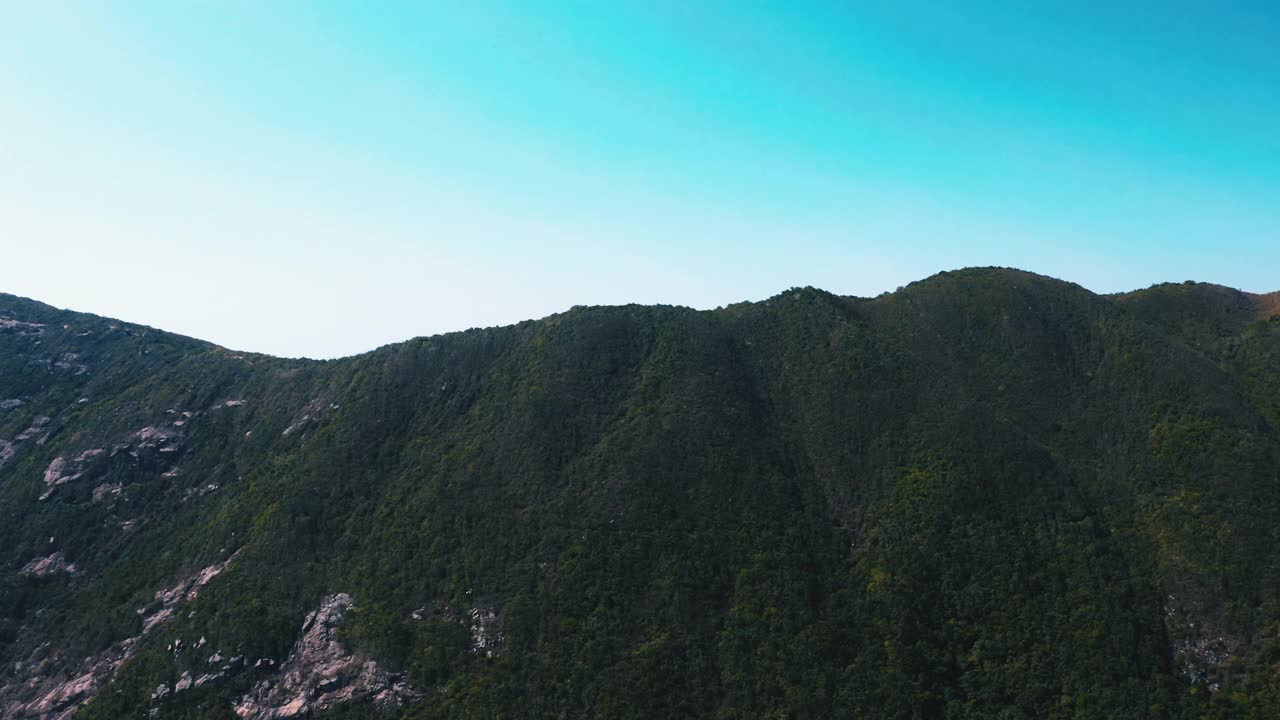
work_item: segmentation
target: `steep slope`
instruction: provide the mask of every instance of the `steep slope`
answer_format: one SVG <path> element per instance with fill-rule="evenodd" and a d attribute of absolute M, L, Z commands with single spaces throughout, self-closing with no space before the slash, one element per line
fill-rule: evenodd
<path fill-rule="evenodd" d="M 1106 298 L 1067 283 L 1012 270 L 980 269 L 941 274 L 876 299 L 843 298 L 809 288 L 708 313 L 669 307 L 578 308 L 540 321 L 409 341 L 336 362 L 291 361 L 234 352 L 165 333 L 0 295 L 0 552 L 9 566 L 0 580 L 0 713 L 6 717 L 332 717 L 1273 717 L 1280 705 L 1280 536 L 1280 317 L 1258 297 L 1211 285 L 1172 285 Z"/>

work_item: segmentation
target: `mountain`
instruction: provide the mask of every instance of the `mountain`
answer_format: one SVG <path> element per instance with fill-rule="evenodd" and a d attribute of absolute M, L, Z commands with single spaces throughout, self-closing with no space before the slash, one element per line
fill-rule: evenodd
<path fill-rule="evenodd" d="M 588 718 L 1276 718 L 1280 703 L 1280 301 L 1218 286 L 1183 282 L 1110 297 L 1015 269 L 971 269 L 940 274 L 876 298 L 842 297 L 807 287 L 709 312 L 666 306 L 581 307 L 537 321 L 416 339 L 337 361 L 286 360 L 230 350 L 156 330 L 0 295 L 0 674 L 0 715 L 6 718 Z"/>

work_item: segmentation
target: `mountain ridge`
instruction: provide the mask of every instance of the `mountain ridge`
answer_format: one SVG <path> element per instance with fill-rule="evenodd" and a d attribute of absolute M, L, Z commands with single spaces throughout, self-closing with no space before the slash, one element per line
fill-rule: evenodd
<path fill-rule="evenodd" d="M 1192 281 L 1157 283 L 1142 289 L 1112 293 L 1095 293 L 1073 282 L 1011 267 L 983 266 L 941 271 L 923 279 L 911 282 L 895 291 L 887 291 L 874 296 L 841 295 L 810 286 L 793 287 L 758 301 L 740 301 L 715 308 L 701 309 L 678 305 L 651 305 L 632 303 L 613 305 L 577 305 L 552 315 L 499 325 L 468 328 L 430 335 L 414 336 L 346 356 L 331 358 L 275 355 L 251 350 L 229 348 L 201 338 L 184 335 L 160 328 L 72 309 L 58 307 L 38 300 L 0 291 L 0 303 L 4 303 L 11 313 L 15 307 L 32 307 L 38 314 L 30 317 L 48 317 L 58 314 L 67 319 L 80 317 L 129 326 L 137 331 L 165 333 L 172 336 L 202 343 L 234 353 L 285 360 L 302 360 L 325 362 L 356 357 L 393 345 L 475 331 L 518 326 L 526 323 L 545 321 L 585 308 L 668 307 L 688 309 L 697 312 L 719 312 L 729 309 L 774 301 L 799 291 L 812 291 L 851 301 L 884 299 L 913 286 L 957 273 L 988 273 L 995 275 L 1007 274 L 1009 278 L 1024 277 L 1045 279 L 1079 288 L 1085 292 L 1108 298 L 1129 298 L 1167 288 L 1191 285 L 1201 288 L 1214 288 L 1246 298 L 1257 307 L 1256 319 L 1264 319 L 1280 312 L 1280 291 L 1254 293 L 1218 284 Z"/>
<path fill-rule="evenodd" d="M 1280 316 L 1260 317 L 1257 296 L 1205 284 L 1165 284 L 1113 297 L 1016 269 L 973 269 L 941 273 L 870 299 L 805 288 L 708 311 L 668 306 L 582 306 L 539 320 L 402 341 L 341 360 L 276 359 L 0 295 L 0 458 L 0 547 L 9 572 L 0 572 L 0 710 L 6 717 L 283 717 L 306 712 L 336 717 L 854 717 L 873 713 L 887 717 L 1265 717 L 1280 705 L 1280 576 L 1271 551 L 1280 540 Z"/>

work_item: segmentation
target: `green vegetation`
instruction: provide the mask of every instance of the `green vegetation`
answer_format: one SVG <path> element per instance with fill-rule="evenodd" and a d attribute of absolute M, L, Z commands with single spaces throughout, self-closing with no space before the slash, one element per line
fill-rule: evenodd
<path fill-rule="evenodd" d="M 308 613 L 329 593 L 348 592 L 357 603 L 339 629 L 341 641 L 405 677 L 425 697 L 398 710 L 354 704 L 332 708 L 323 718 L 671 717 L 734 718 L 1272 718 L 1280 713 L 1280 324 L 1250 295 L 1210 285 L 1180 283 L 1107 298 L 1060 281 L 1011 270 L 975 269 L 942 274 L 874 299 L 845 298 L 808 288 L 707 313 L 668 307 L 578 308 L 540 321 L 413 340 L 340 361 L 311 362 L 242 355 L 189 339 L 0 295 L 0 317 L 45 326 L 0 328 L 0 400 L 22 401 L 0 412 L 0 448 L 13 447 L 0 469 L 0 686 L 47 641 L 51 670 L 140 634 L 154 593 L 239 551 L 233 564 L 151 634 L 81 717 L 138 717 L 159 706 L 166 718 L 232 718 L 232 703 L 273 671 L 263 665 L 157 702 L 156 686 L 202 670 L 211 652 L 284 662 Z M 473 611 L 494 613 L 491 645 L 480 649 L 466 618 Z M 77 570 L 38 576 L 21 569 L 57 551 Z M 45 471 L 60 456 L 71 480 L 47 488 Z M 174 435 L 147 448 L 143 427 Z"/>

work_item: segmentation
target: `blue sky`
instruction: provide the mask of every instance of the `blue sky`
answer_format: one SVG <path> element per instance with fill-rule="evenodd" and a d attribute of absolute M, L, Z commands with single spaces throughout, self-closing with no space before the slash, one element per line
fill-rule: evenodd
<path fill-rule="evenodd" d="M 7 3 L 0 13 L 0 290 L 161 327 L 243 349 L 320 358 L 350 354 L 411 336 L 518 321 L 582 304 L 665 303 L 713 307 L 808 284 L 845 294 L 873 295 L 948 268 L 991 264 L 1023 267 L 1109 292 L 1192 278 L 1260 291 L 1280 289 L 1280 10 L 1274 3 L 1147 2 L 646 2 L 289 3 L 285 2 Z"/>

